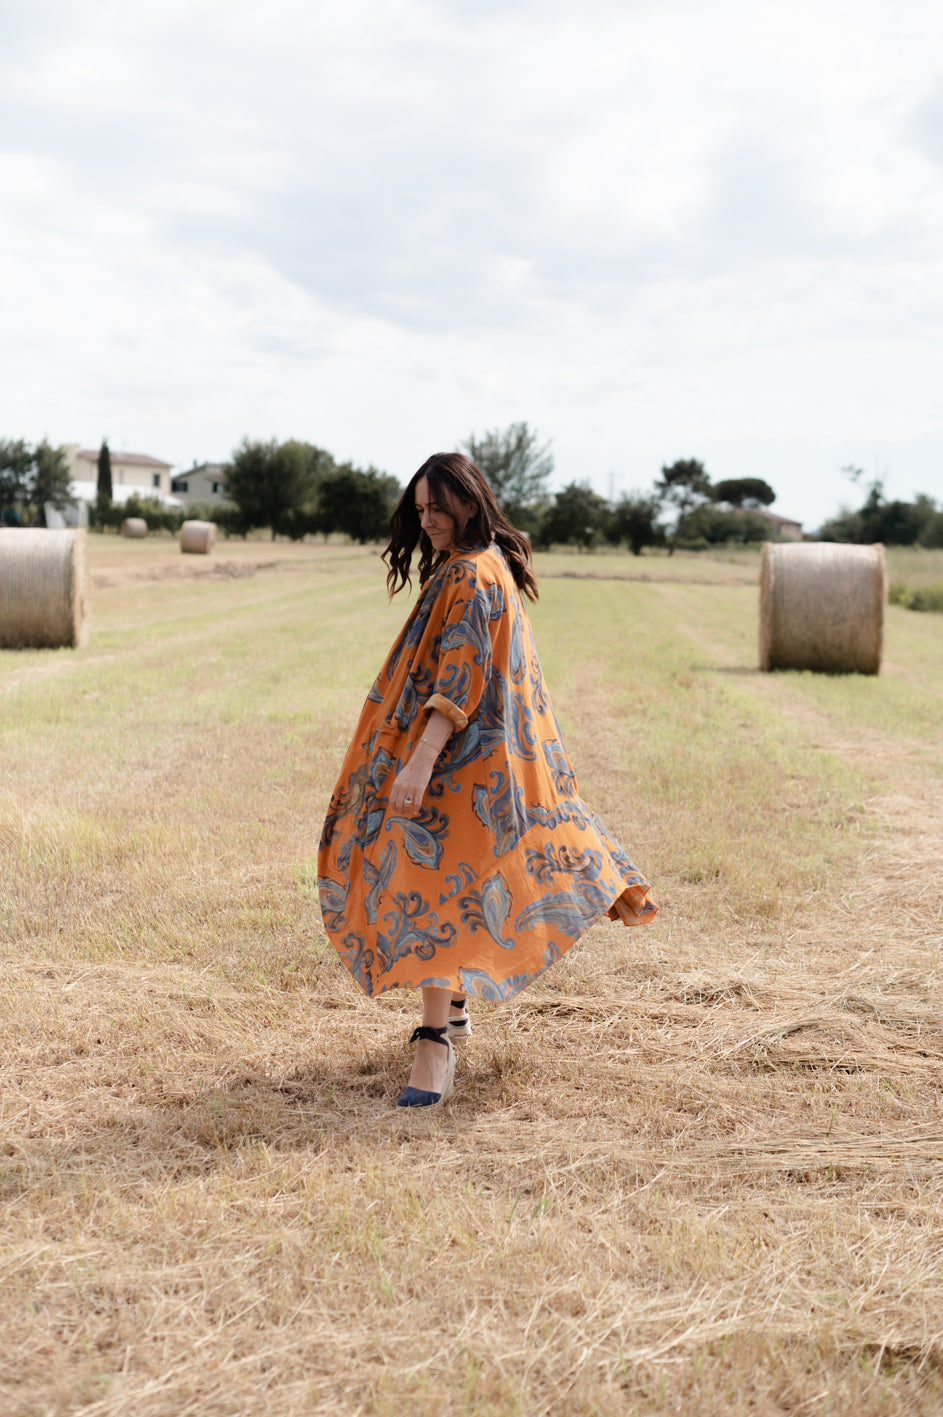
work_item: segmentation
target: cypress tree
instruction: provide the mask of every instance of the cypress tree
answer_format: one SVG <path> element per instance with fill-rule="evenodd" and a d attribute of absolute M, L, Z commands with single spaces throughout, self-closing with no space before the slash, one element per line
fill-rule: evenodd
<path fill-rule="evenodd" d="M 99 504 L 106 505 L 111 504 L 113 497 L 113 491 L 110 454 L 107 439 L 103 439 L 97 461 L 97 499 Z"/>

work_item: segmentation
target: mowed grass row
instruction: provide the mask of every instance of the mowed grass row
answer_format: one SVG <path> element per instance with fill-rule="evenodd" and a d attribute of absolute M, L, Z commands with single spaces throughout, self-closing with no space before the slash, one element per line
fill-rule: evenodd
<path fill-rule="evenodd" d="M 391 1107 L 407 1071 L 414 998 L 362 999 L 325 946 L 312 884 L 320 819 L 365 691 L 406 611 L 386 604 L 377 557 L 345 548 L 221 550 L 235 574 L 173 580 L 171 557 L 92 541 L 100 582 L 91 647 L 78 655 L 29 653 L 0 657 L 3 1101 L 2 1404 L 14 1413 L 313 1413 L 938 1412 L 943 1396 L 938 1316 L 943 1296 L 935 1220 L 940 1198 L 940 962 L 931 904 L 902 938 L 873 903 L 865 950 L 841 901 L 866 881 L 883 826 L 873 807 L 893 750 L 901 771 L 939 781 L 943 638 L 930 618 L 891 611 L 887 674 L 875 681 L 755 675 L 756 588 L 727 575 L 711 585 L 560 578 L 560 571 L 635 567 L 629 559 L 549 557 L 534 622 L 549 685 L 585 794 L 650 876 L 664 911 L 645 931 L 601 925 L 512 1007 L 480 1008 L 456 1098 L 435 1118 L 405 1120 Z M 841 746 L 849 734 L 882 746 L 882 762 Z"/>

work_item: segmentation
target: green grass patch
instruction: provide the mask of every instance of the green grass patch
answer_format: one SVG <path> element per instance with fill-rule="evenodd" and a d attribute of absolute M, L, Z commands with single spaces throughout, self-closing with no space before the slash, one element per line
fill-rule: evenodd
<path fill-rule="evenodd" d="M 943 613 L 943 582 L 917 588 L 910 586 L 903 582 L 892 582 L 889 588 L 889 602 L 909 610 Z"/>
<path fill-rule="evenodd" d="M 585 793 L 655 881 L 656 890 L 705 925 L 711 920 L 746 924 L 789 920 L 809 908 L 860 849 L 866 775 L 829 751 L 808 752 L 808 732 L 765 699 L 765 677 L 746 663 L 728 664 L 730 646 L 744 655 L 755 639 L 755 597 L 735 587 L 662 586 L 575 583 L 546 582 L 534 619 L 544 666 Z"/>

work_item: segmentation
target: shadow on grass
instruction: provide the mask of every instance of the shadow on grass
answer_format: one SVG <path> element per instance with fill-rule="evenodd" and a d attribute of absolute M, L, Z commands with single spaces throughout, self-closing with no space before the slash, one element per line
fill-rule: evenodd
<path fill-rule="evenodd" d="M 260 1145 L 278 1153 L 319 1152 L 330 1146 L 363 1145 L 389 1150 L 391 1129 L 447 1126 L 450 1132 L 472 1131 L 479 1117 L 514 1102 L 518 1091 L 513 1082 L 522 1065 L 502 1044 L 480 1043 L 467 1062 L 459 1057 L 455 1092 L 442 1107 L 420 1110 L 395 1108 L 396 1099 L 407 1081 L 413 1051 L 399 1042 L 369 1046 L 360 1056 L 322 1057 L 301 1063 L 286 1074 L 272 1075 L 250 1066 L 233 1070 L 228 1078 L 195 1081 L 192 1087 L 165 1084 L 159 1090 L 146 1088 L 139 1104 L 112 1096 L 82 1108 L 57 1135 L 48 1132 L 5 1154 L 0 1170 L 0 1197 L 8 1201 L 37 1189 L 69 1187 L 70 1174 L 83 1189 L 98 1176 L 120 1190 L 163 1181 L 184 1181 L 224 1169 L 235 1152 Z"/>
<path fill-rule="evenodd" d="M 409 1120 L 404 1109 L 396 1109 L 396 1100 L 408 1082 L 413 1050 L 401 1043 L 371 1047 L 359 1060 L 323 1057 L 303 1063 L 281 1078 L 250 1072 L 213 1091 L 213 1099 L 225 1097 L 228 1105 L 258 1115 L 272 1123 L 260 1135 L 269 1145 L 310 1145 L 312 1129 L 365 1138 L 372 1133 L 387 1134 L 391 1123 Z M 420 1118 L 449 1120 L 450 1126 L 472 1126 L 479 1115 L 507 1103 L 516 1090 L 514 1083 L 529 1071 L 517 1049 L 502 1042 L 479 1042 L 470 1050 L 457 1050 L 455 1090 L 443 1106 L 421 1111 Z"/>

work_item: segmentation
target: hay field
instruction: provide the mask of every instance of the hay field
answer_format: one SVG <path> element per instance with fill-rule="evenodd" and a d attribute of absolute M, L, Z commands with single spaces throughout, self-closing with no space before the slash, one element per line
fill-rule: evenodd
<path fill-rule="evenodd" d="M 652 878 L 663 913 L 645 930 L 599 925 L 536 987 L 505 1008 L 479 1006 L 454 1099 L 432 1117 L 395 1112 L 417 1005 L 410 996 L 363 1000 L 325 946 L 313 889 L 317 836 L 334 775 L 364 693 L 405 612 L 386 605 L 377 553 L 354 548 L 224 543 L 208 558 L 181 557 L 175 543 L 90 537 L 93 627 L 86 650 L 0 653 L 0 908 L 2 915 L 0 1410 L 18 1417 L 214 1417 L 232 1414 L 729 1414 L 938 1414 L 943 1408 L 943 894 L 943 620 L 890 609 L 884 674 L 871 680 L 756 673 L 756 559 L 547 557 L 535 626 L 548 679 L 585 795 Z"/>

